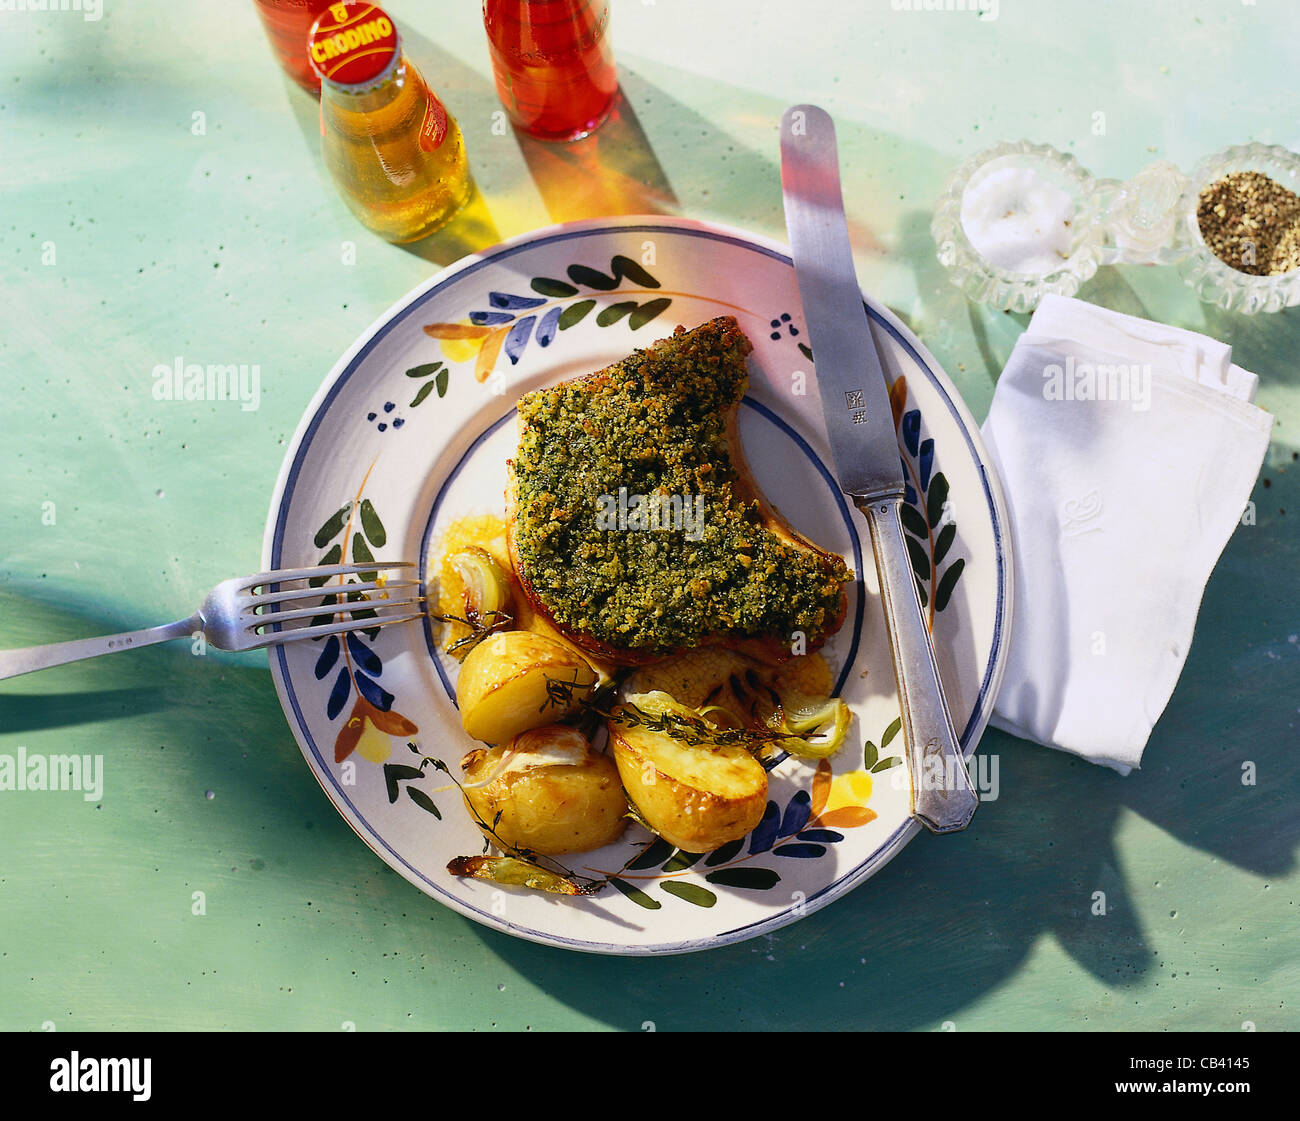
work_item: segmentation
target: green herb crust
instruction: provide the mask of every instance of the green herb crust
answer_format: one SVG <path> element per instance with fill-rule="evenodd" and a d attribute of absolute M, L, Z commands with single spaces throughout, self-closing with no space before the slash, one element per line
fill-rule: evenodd
<path fill-rule="evenodd" d="M 593 375 L 524 396 L 519 405 L 520 441 L 513 467 L 515 519 L 512 528 L 515 559 L 532 593 L 560 627 L 616 649 L 654 656 L 712 641 L 768 639 L 787 645 L 794 631 L 804 632 L 810 648 L 841 623 L 848 568 L 841 559 L 798 539 L 786 540 L 765 524 L 761 503 L 750 497 L 731 454 L 728 422 L 748 385 L 746 358 L 752 346 L 732 317 L 723 317 L 663 340 Z M 598 515 L 603 496 L 617 495 L 622 487 L 631 495 L 701 496 L 703 516 L 695 527 L 638 531 L 604 529 Z"/>

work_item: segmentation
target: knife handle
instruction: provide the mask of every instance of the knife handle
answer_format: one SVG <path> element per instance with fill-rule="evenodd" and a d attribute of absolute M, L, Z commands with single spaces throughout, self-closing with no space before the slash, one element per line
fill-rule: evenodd
<path fill-rule="evenodd" d="M 854 498 L 855 504 L 868 520 L 893 659 L 910 777 L 912 815 L 932 832 L 945 833 L 965 829 L 979 803 L 951 719 L 930 636 L 915 589 L 913 572 L 900 518 L 901 496 L 870 500 Z"/>

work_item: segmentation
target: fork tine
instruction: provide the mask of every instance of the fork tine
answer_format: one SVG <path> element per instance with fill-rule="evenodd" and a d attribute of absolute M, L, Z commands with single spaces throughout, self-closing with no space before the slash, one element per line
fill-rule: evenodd
<path fill-rule="evenodd" d="M 367 601 L 363 600 L 332 605 L 318 605 L 314 607 L 269 613 L 261 615 L 249 614 L 243 616 L 244 629 L 254 631 L 261 627 L 283 622 L 328 615 L 351 614 L 362 609 L 389 608 L 412 608 L 424 602 L 426 597 L 420 596 L 389 601 Z"/>
<path fill-rule="evenodd" d="M 272 593 L 254 593 L 249 603 L 249 609 L 255 609 L 260 606 L 302 599 L 319 599 L 331 595 L 337 595 L 341 588 L 348 594 L 372 591 L 385 591 L 419 586 L 420 582 L 416 580 L 381 582 L 375 581 L 353 584 L 295 588 Z M 384 603 L 384 600 L 376 600 L 375 603 Z"/>
<path fill-rule="evenodd" d="M 260 573 L 241 581 L 241 586 L 248 588 L 295 580 L 307 579 L 315 577 L 343 575 L 374 571 L 382 569 L 415 567 L 415 562 L 403 561 L 375 561 L 362 564 L 345 564 L 285 569 Z"/>
<path fill-rule="evenodd" d="M 250 644 L 249 649 L 307 639 L 345 632 L 386 626 L 390 624 L 408 622 L 424 618 L 425 613 L 418 613 L 392 617 L 382 616 L 373 619 L 355 620 L 286 630 L 258 636 L 261 640 Z"/>

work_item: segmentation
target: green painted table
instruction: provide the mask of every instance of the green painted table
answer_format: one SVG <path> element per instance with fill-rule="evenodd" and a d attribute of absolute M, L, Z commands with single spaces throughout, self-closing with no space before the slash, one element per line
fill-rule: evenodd
<path fill-rule="evenodd" d="M 286 444 L 319 381 L 352 340 L 396 298 L 466 251 L 557 219 L 656 210 L 722 221 L 783 239 L 776 124 L 787 103 L 816 100 L 837 117 L 861 280 L 913 325 L 981 417 L 1023 320 L 967 304 L 937 266 L 927 230 L 932 204 L 955 163 L 1000 139 L 1028 138 L 1072 151 L 1096 174 L 1125 178 L 1156 157 L 1185 167 L 1237 141 L 1300 143 L 1294 57 L 1300 22 L 1292 5 L 1205 0 L 1117 6 L 1003 0 L 987 13 L 903 11 L 904 3 L 616 0 L 612 27 L 625 98 L 619 119 L 589 142 L 557 149 L 501 135 L 477 5 L 390 4 L 415 60 L 463 124 L 482 198 L 455 228 L 415 248 L 392 248 L 359 229 L 322 175 L 314 103 L 275 69 L 251 5 L 106 1 L 83 12 L 0 10 L 1 374 L 4 406 L 0 466 L 0 647 L 127 629 L 188 614 L 215 581 L 258 569 L 267 501 Z M 671 961 L 591 958 L 509 939 L 442 908 L 391 872 L 344 826 L 308 772 L 283 719 L 262 656 L 193 655 L 184 643 L 62 668 L 0 684 L 0 752 L 103 754 L 102 794 L 0 791 L 0 1028 L 21 1029 L 657 1029 L 1284 1029 L 1300 1025 L 1297 706 L 1300 695 L 1300 313 L 1246 319 L 1202 306 L 1169 269 L 1104 269 L 1082 296 L 1231 341 L 1237 361 L 1261 374 L 1259 403 L 1278 417 L 1272 449 L 1254 496 L 1257 520 L 1236 533 L 1209 584 L 1186 671 L 1135 775 L 1128 777 L 990 731 L 980 749 L 1000 756 L 1001 792 L 959 837 L 921 837 L 867 885 L 789 929 L 733 947 Z M 259 406 L 154 400 L 152 370 L 178 360 L 259 365 Z"/>

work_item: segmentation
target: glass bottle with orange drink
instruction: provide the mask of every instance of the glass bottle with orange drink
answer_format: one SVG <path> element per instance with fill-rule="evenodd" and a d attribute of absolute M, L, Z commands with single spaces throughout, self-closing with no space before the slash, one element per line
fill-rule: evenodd
<path fill-rule="evenodd" d="M 369 3 L 333 3 L 312 25 L 306 49 L 321 82 L 322 150 L 325 164 L 347 205 L 364 225 L 394 243 L 414 241 L 444 226 L 469 199 L 472 187 L 462 134 L 454 118 L 403 53 L 394 23 L 382 9 Z"/>

